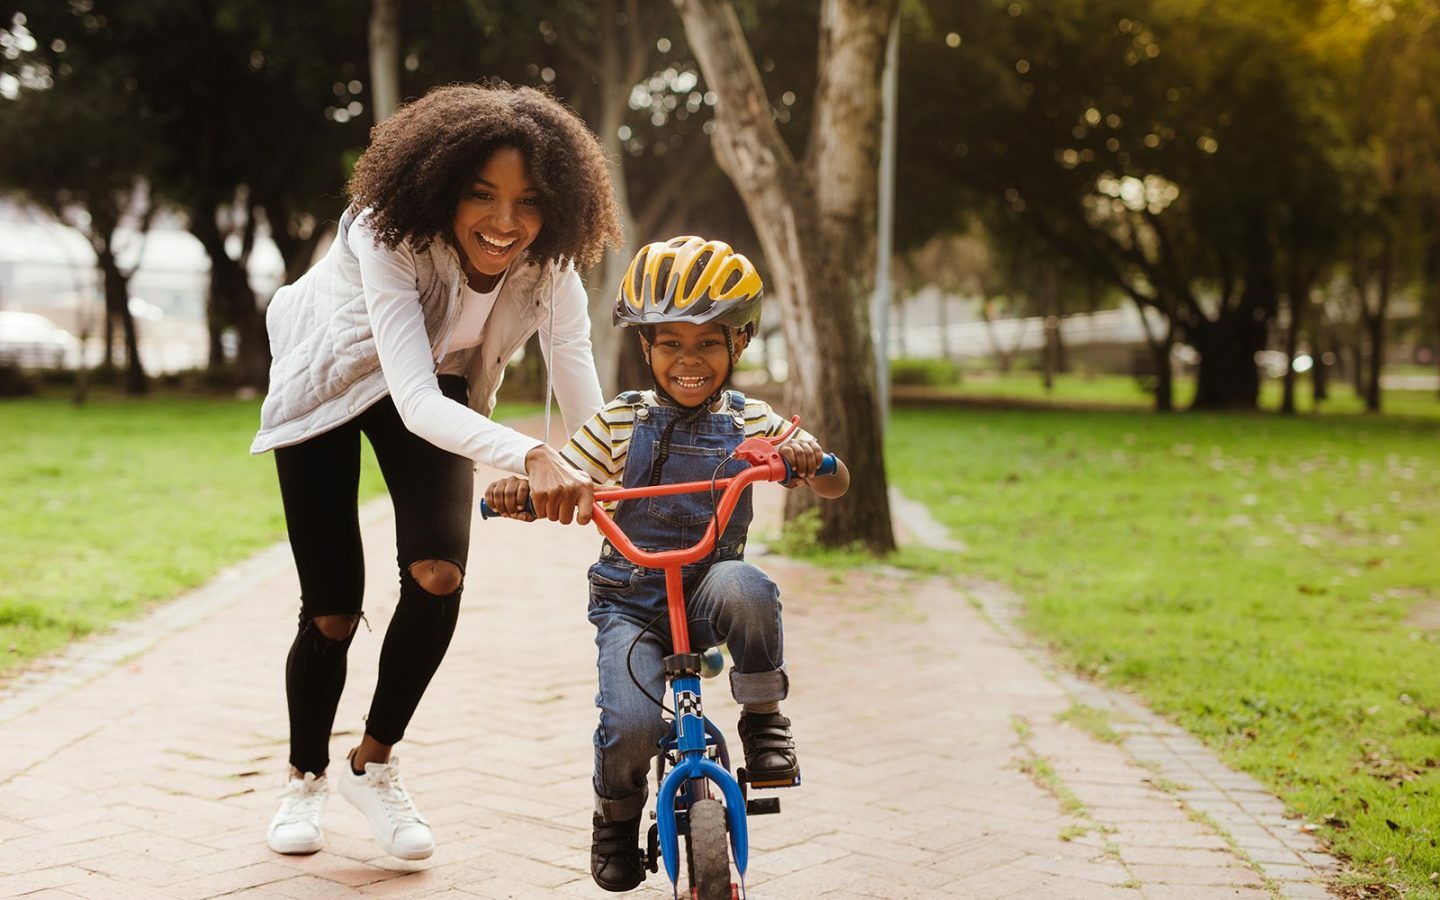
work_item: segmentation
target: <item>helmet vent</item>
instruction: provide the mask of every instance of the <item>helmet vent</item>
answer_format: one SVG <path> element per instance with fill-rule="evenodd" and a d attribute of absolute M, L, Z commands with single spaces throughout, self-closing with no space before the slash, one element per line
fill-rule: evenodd
<path fill-rule="evenodd" d="M 691 263 L 683 292 L 686 297 L 690 296 L 713 256 L 713 251 L 705 250 Z"/>
<path fill-rule="evenodd" d="M 721 293 L 727 293 L 739 283 L 743 276 L 742 271 L 737 268 L 731 270 L 721 290 Z"/>
<path fill-rule="evenodd" d="M 667 258 L 662 260 L 657 268 L 656 276 L 652 285 L 657 294 L 653 300 L 657 304 L 668 301 L 673 295 L 673 287 L 670 282 L 673 265 L 673 259 Z"/>
<path fill-rule="evenodd" d="M 643 299 L 643 293 L 644 273 L 647 255 L 646 251 L 642 250 L 640 254 L 632 264 L 631 269 L 633 273 L 632 288 L 632 293 L 637 300 Z"/>

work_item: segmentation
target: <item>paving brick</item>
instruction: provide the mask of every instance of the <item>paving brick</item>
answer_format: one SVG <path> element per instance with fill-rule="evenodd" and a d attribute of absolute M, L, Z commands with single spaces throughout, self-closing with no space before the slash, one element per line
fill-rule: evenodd
<path fill-rule="evenodd" d="M 404 863 L 380 852 L 360 814 L 336 798 L 326 806 L 326 850 L 309 857 L 277 857 L 262 841 L 288 757 L 282 665 L 293 633 L 298 591 L 285 547 L 271 547 L 145 620 L 74 648 L 12 684 L 0 700 L 0 726 L 9 750 L 0 770 L 0 895 L 175 898 L 230 897 L 610 897 L 588 879 L 594 682 L 593 630 L 584 617 L 585 571 L 598 543 L 592 531 L 546 524 L 476 523 L 470 581 L 454 643 L 398 751 L 408 786 L 436 829 L 440 847 L 430 860 Z M 902 900 L 934 896 L 1074 900 L 1259 899 L 1259 876 L 1184 808 L 1210 808 L 1244 849 L 1275 871 L 1317 880 L 1328 859 L 1312 839 L 1289 830 L 1278 804 L 1248 778 L 1223 767 L 1194 740 L 1133 701 L 1060 671 L 997 610 L 994 586 L 974 585 L 984 615 L 952 581 L 856 572 L 842 576 L 751 551 L 776 580 L 785 600 L 792 717 L 805 776 L 802 788 L 777 793 L 785 812 L 751 821 L 750 896 L 756 900 Z M 357 634 L 330 752 L 336 760 L 358 741 L 396 588 L 392 523 L 385 501 L 365 508 L 368 628 Z M 1056 718 L 1078 701 L 1112 710 L 1125 741 L 1106 745 Z M 1018 769 L 1018 759 L 1044 758 L 1085 809 L 1075 813 Z M 722 679 L 705 683 L 707 713 L 733 738 L 736 709 Z M 758 521 L 774 523 L 780 492 L 756 488 Z M 671 897 L 665 876 L 653 874 L 633 897 Z M 1195 791 L 1164 794 L 1150 766 Z M 1011 724 L 1018 717 L 1030 725 L 1023 740 Z M 1302 892 L 1319 885 L 1286 881 Z"/>

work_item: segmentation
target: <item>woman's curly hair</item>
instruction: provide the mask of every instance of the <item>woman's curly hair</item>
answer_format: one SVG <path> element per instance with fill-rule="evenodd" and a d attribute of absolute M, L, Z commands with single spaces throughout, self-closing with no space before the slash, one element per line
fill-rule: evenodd
<path fill-rule="evenodd" d="M 447 239 L 462 194 L 493 151 L 502 147 L 515 147 L 526 160 L 529 178 L 539 194 L 543 226 L 527 252 L 530 263 L 571 262 L 583 270 L 599 261 L 606 246 L 620 246 L 620 221 L 603 149 L 581 119 L 559 101 L 538 89 L 497 85 L 459 84 L 440 87 L 399 108 L 392 117 L 372 129 L 370 145 L 357 161 L 347 189 L 356 205 L 373 208 L 372 226 L 379 241 L 391 249 L 407 239 L 419 250 L 436 238 Z"/>

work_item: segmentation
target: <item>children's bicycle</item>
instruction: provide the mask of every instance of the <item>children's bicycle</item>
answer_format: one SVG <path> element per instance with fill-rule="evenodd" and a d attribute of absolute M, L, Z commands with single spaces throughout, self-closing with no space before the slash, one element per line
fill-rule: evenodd
<path fill-rule="evenodd" d="M 748 861 L 748 816 L 780 812 L 779 798 L 750 799 L 749 789 L 799 785 L 799 777 L 787 782 L 752 782 L 743 766 L 732 776 L 725 737 L 702 710 L 700 679 L 719 673 L 719 651 L 691 652 L 680 568 L 707 557 L 725 529 L 744 489 L 756 481 L 788 482 L 795 475 L 777 449 L 798 427 L 798 416 L 784 434 L 774 438 L 750 437 L 739 445 L 732 456 L 750 466 L 734 477 L 705 481 L 595 491 L 594 520 L 603 534 L 635 565 L 664 571 L 673 652 L 663 660 L 673 699 L 672 731 L 661 743 L 656 759 L 656 804 L 643 858 L 648 871 L 657 872 L 661 860 L 678 899 L 680 837 L 685 837 L 688 882 L 693 900 L 736 900 L 745 896 L 744 879 Z M 647 551 L 634 546 L 602 506 L 603 502 L 697 492 L 712 492 L 723 488 L 708 528 L 698 543 L 686 549 Z M 823 476 L 836 472 L 837 458 L 827 453 L 816 474 Z M 481 517 L 496 515 L 482 499 Z"/>

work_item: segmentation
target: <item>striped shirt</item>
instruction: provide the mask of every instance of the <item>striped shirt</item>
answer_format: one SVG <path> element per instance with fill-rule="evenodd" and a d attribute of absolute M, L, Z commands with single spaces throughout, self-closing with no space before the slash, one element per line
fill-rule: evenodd
<path fill-rule="evenodd" d="M 574 435 L 561 451 L 561 455 L 572 465 L 586 472 L 597 484 L 620 486 L 635 421 L 635 410 L 641 406 L 656 407 L 661 406 L 654 391 L 624 393 L 606 405 Z M 746 397 L 743 412 L 745 437 L 775 437 L 790 427 L 790 422 L 776 414 L 766 402 Z M 731 406 L 733 393 L 728 391 L 723 394 L 715 413 L 736 415 Z M 797 430 L 795 437 L 810 437 L 805 431 Z"/>

